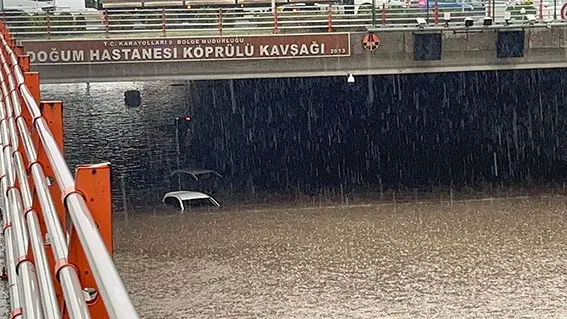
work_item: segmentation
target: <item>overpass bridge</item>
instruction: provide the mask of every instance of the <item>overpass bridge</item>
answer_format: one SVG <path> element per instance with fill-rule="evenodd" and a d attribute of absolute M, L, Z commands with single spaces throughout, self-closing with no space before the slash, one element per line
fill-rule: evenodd
<path fill-rule="evenodd" d="M 65 161 L 63 149 L 62 105 L 61 101 L 42 101 L 40 97 L 38 73 L 29 71 L 30 60 L 4 25 L 0 24 L 0 89 L 2 93 L 0 101 L 0 141 L 2 148 L 0 159 L 0 170 L 1 208 L 3 224 L 2 231 L 5 245 L 4 254 L 5 265 L 2 277 L 8 281 L 9 304 L 10 318 L 139 318 L 136 311 L 113 263 L 112 222 L 110 195 L 110 165 L 106 163 L 77 167 L 74 177 Z"/>
<path fill-rule="evenodd" d="M 226 9 L 193 11 L 166 10 L 102 12 L 100 17 L 78 26 L 59 16 L 42 16 L 44 24 L 25 25 L 19 17 L 6 18 L 8 27 L 20 37 L 31 62 L 31 69 L 42 73 L 42 83 L 99 82 L 116 81 L 229 79 L 284 77 L 365 75 L 545 68 L 566 68 L 567 26 L 564 17 L 567 7 L 544 8 L 541 1 L 532 8 L 502 8 L 498 2 L 492 1 L 483 9 L 474 11 L 442 10 L 436 5 L 432 8 L 375 8 L 363 12 L 361 8 L 316 7 L 306 10 L 277 12 L 265 7 L 251 13 Z"/>

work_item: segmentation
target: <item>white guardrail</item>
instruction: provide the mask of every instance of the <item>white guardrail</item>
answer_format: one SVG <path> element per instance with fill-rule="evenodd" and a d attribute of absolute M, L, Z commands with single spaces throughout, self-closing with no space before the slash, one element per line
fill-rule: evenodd
<path fill-rule="evenodd" d="M 490 17 L 494 24 L 512 24 L 561 20 L 561 7 L 557 5 L 553 8 L 543 3 L 512 5 L 497 1 L 474 6 L 446 8 L 447 2 L 429 2 L 428 6 L 416 4 L 410 7 L 384 4 L 380 6 L 355 6 L 333 5 L 303 6 L 283 6 L 274 11 L 270 8 L 245 8 L 141 9 L 119 10 L 101 10 L 89 9 L 75 12 L 67 11 L 36 13 L 4 13 L 4 20 L 11 33 L 20 38 L 103 37 L 123 36 L 129 34 L 152 33 L 157 36 L 202 35 L 235 35 L 281 33 L 350 32 L 365 31 L 369 27 L 415 27 L 419 17 L 425 19 L 425 23 L 431 25 L 464 25 L 467 19 L 482 23 L 485 17 Z"/>
<path fill-rule="evenodd" d="M 83 196 L 80 192 L 46 119 L 26 82 L 26 76 L 20 65 L 13 39 L 0 24 L 0 94 L 0 142 L 2 149 L 0 156 L 0 199 L 4 224 L 3 233 L 5 241 L 6 263 L 11 312 L 10 318 L 48 319 L 60 319 L 65 311 L 68 318 L 87 319 L 92 318 L 139 319 L 138 315 L 114 265 L 113 261 Z M 84 287 L 81 278 L 85 278 L 89 271 L 80 271 L 73 263 L 71 251 L 78 251 L 77 242 L 83 251 L 97 286 L 98 290 L 93 287 Z M 90 305 L 102 305 L 98 296 L 103 298 L 105 316 L 101 311 L 94 313 L 89 312 Z M 51 191 L 55 185 L 63 192 L 62 198 L 53 197 Z M 49 164 L 54 175 L 54 183 L 48 183 L 47 164 Z M 63 304 L 58 302 L 55 286 L 61 287 Z M 47 236 L 43 235 L 40 225 L 40 215 L 44 223 Z M 67 223 L 63 223 L 58 214 L 68 214 Z M 58 202 L 64 205 L 65 211 L 56 209 Z M 55 267 L 48 262 L 49 249 Z M 40 159 L 41 153 L 45 154 L 46 162 Z M 36 196 L 39 206 L 33 201 Z M 26 121 L 26 117 L 31 121 L 30 125 Z M 74 235 L 79 239 L 73 242 Z"/>

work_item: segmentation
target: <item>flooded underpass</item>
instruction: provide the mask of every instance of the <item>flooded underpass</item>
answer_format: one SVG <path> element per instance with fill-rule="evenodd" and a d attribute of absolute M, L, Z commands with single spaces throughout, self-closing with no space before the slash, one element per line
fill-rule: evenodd
<path fill-rule="evenodd" d="M 117 265 L 142 318 L 556 318 L 567 317 L 565 206 L 567 202 L 567 93 L 559 88 L 567 85 L 565 70 L 529 70 L 524 71 L 359 77 L 351 84 L 340 78 L 280 79 L 228 81 L 151 82 L 53 85 L 43 86 L 43 100 L 63 99 L 65 107 L 65 152 L 70 165 L 111 161 Z M 220 189 L 211 193 L 222 205 L 222 210 L 186 213 L 139 212 L 159 205 L 164 195 L 181 185 L 170 175 L 178 169 L 211 169 L 221 173 Z M 124 91 L 139 90 L 143 101 L 139 107 L 125 107 Z M 449 189 L 485 191 L 476 201 L 463 201 L 468 196 L 449 196 Z M 545 189 L 524 198 L 494 189 Z M 434 194 L 429 199 L 419 192 Z M 131 212 L 125 220 L 122 210 Z"/>
<path fill-rule="evenodd" d="M 366 205 L 346 207 L 196 212 L 185 214 L 140 214 L 116 220 L 116 262 L 135 303 L 143 318 L 456 318 L 556 318 L 567 317 L 567 275 L 565 263 L 567 255 L 566 198 L 559 196 L 538 196 L 504 199 L 442 202 Z"/>

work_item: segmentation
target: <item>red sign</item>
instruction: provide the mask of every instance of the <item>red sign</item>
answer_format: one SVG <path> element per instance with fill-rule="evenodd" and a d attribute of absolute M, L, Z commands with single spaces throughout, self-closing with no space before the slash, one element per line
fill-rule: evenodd
<path fill-rule="evenodd" d="M 373 52 L 377 50 L 380 44 L 380 42 L 379 37 L 375 34 L 371 33 L 369 33 L 364 36 L 362 40 L 362 44 L 364 49 L 370 52 Z"/>
<path fill-rule="evenodd" d="M 170 38 L 128 39 L 65 40 L 50 40 L 24 41 L 23 45 L 33 64 L 92 64 L 134 62 L 228 60 L 299 58 L 331 57 L 350 56 L 350 34 L 303 34 L 301 35 L 284 35 L 225 37 L 192 37 Z"/>

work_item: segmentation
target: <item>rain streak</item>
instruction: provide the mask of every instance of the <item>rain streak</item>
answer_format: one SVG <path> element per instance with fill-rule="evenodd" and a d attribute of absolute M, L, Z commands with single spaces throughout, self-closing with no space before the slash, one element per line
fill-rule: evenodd
<path fill-rule="evenodd" d="M 70 164 L 112 162 L 113 205 L 115 212 L 115 261 L 142 318 L 557 318 L 567 315 L 566 229 L 567 125 L 567 78 L 564 70 L 530 70 L 520 71 L 380 76 L 356 76 L 356 83 L 347 83 L 346 78 L 309 78 L 215 81 L 156 82 L 43 85 L 42 99 L 63 99 L 65 106 L 65 152 Z M 212 169 L 223 175 L 207 188 L 222 207 L 184 212 L 166 209 L 161 201 L 165 193 L 177 189 L 181 182 L 171 173 L 178 169 Z M 125 106 L 124 91 L 139 90 L 143 101 L 140 107 Z"/>

